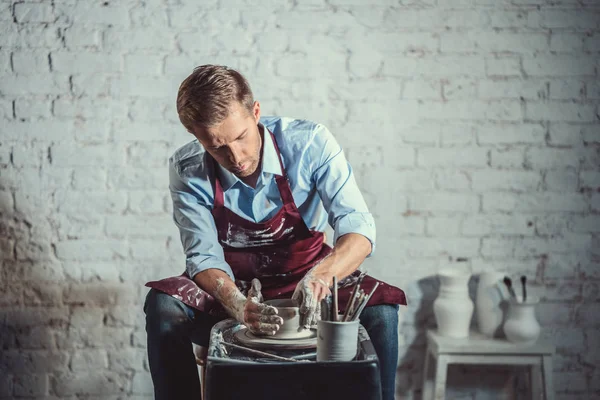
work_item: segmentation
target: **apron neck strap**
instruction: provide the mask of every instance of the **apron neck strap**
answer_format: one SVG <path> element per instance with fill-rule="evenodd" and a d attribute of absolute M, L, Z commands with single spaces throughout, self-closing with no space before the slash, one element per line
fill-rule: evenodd
<path fill-rule="evenodd" d="M 265 131 L 267 131 L 271 136 L 278 158 L 281 168 L 282 174 L 275 177 L 276 181 L 282 200 L 283 204 L 294 204 L 294 201 L 285 169 L 282 160 L 281 154 L 274 135 L 265 126 Z"/>
<path fill-rule="evenodd" d="M 222 187 L 220 180 L 218 176 L 218 171 L 217 167 L 218 165 L 217 161 L 213 159 L 215 170 L 215 177 L 214 200 L 214 208 L 217 208 L 224 207 L 224 195 Z"/>

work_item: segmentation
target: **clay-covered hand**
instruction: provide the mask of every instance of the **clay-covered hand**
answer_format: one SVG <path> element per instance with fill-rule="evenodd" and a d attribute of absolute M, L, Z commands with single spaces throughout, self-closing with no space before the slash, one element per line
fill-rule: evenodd
<path fill-rule="evenodd" d="M 299 306 L 300 316 L 300 325 L 306 328 L 314 327 L 319 319 L 321 313 L 320 308 L 321 300 L 331 293 L 327 282 L 322 278 L 314 275 L 312 271 L 309 271 L 302 280 L 298 283 L 291 299 Z"/>
<path fill-rule="evenodd" d="M 259 279 L 253 279 L 248 294 L 240 310 L 238 319 L 245 324 L 252 333 L 259 335 L 274 335 L 283 323 L 283 319 L 279 316 L 277 308 L 263 303 L 263 297 L 261 293 L 261 285 Z"/>

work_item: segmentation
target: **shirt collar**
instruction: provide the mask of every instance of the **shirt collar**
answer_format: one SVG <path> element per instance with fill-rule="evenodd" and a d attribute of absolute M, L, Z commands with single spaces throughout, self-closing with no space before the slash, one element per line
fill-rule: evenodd
<path fill-rule="evenodd" d="M 271 174 L 282 175 L 282 171 L 278 156 L 272 136 L 266 127 L 261 123 L 259 123 L 259 127 L 263 132 L 262 136 L 263 140 L 262 151 L 262 167 L 261 176 L 259 180 L 267 174 Z M 244 183 L 235 175 L 217 163 L 219 176 L 223 191 L 226 191 L 238 182 Z"/>

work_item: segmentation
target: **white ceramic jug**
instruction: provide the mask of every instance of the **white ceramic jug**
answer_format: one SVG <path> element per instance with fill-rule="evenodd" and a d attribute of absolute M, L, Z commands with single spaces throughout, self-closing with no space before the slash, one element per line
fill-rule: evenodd
<path fill-rule="evenodd" d="M 501 307 L 503 299 L 503 295 L 498 286 L 502 281 L 504 274 L 499 272 L 491 271 L 484 271 L 479 276 L 479 282 L 477 288 L 475 303 L 475 312 L 477 324 L 479 332 L 488 337 L 498 336 L 496 334 L 501 333 L 501 329 L 503 320 L 503 311 Z"/>
<path fill-rule="evenodd" d="M 438 335 L 456 338 L 461 338 L 468 337 L 471 318 L 473 313 L 474 306 L 469 296 L 468 287 L 468 282 L 471 274 L 466 271 L 458 269 L 447 268 L 438 273 L 440 281 L 440 291 L 438 296 L 434 302 L 434 313 L 438 328 Z"/>
<path fill-rule="evenodd" d="M 532 344 L 537 340 L 540 334 L 540 326 L 536 318 L 535 311 L 535 305 L 539 302 L 539 298 L 535 297 L 527 297 L 527 301 L 522 302 L 522 297 L 518 296 L 510 300 L 507 319 L 504 325 L 504 332 L 508 340 L 513 343 Z"/>

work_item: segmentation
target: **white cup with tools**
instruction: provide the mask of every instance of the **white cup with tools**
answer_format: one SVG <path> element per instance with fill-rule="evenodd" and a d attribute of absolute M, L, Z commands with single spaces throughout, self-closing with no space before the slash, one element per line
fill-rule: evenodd
<path fill-rule="evenodd" d="M 320 320 L 317 324 L 317 361 L 350 361 L 354 359 L 357 353 L 358 343 L 359 320 L 342 322 L 342 321 L 334 321 Z"/>
<path fill-rule="evenodd" d="M 362 273 L 358 278 L 343 315 L 338 315 L 338 295 L 337 278 L 333 276 L 333 286 L 331 304 L 329 304 L 329 298 L 324 299 L 321 306 L 321 319 L 317 325 L 317 361 L 349 361 L 355 358 L 357 353 L 358 343 L 359 316 L 378 286 L 377 282 L 369 294 L 359 289 L 365 273 Z"/>

